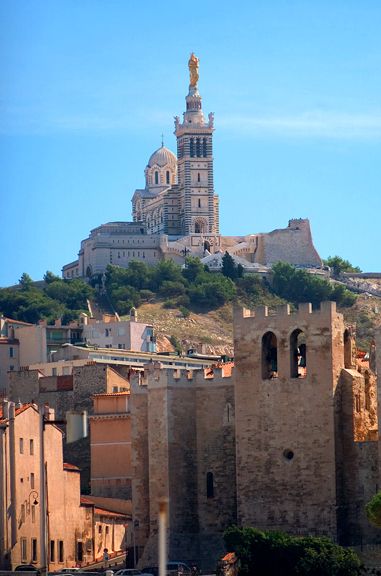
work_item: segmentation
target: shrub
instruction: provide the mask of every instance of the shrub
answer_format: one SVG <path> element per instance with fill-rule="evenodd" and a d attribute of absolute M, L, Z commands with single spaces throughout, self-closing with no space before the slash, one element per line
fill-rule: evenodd
<path fill-rule="evenodd" d="M 188 318 L 190 315 L 190 310 L 184 306 L 180 306 L 179 308 L 181 313 L 182 313 L 183 318 Z"/>
<path fill-rule="evenodd" d="M 241 563 L 240 575 L 247 576 L 254 574 L 258 576 L 314 576 L 359 576 L 361 567 L 361 563 L 354 551 L 342 547 L 334 543 L 330 539 L 323 537 L 296 537 L 280 532 L 266 532 L 249 527 L 241 528 L 234 526 L 226 530 L 224 536 L 226 546 L 228 551 L 235 552 Z"/>

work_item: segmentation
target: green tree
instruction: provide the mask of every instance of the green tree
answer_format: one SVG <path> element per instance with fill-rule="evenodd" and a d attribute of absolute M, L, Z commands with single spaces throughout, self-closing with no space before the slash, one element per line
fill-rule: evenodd
<path fill-rule="evenodd" d="M 203 275 L 210 270 L 200 262 L 202 261 L 197 257 L 186 257 L 186 265 L 182 272 L 183 277 L 187 279 L 190 283 L 195 282 L 197 278 Z"/>
<path fill-rule="evenodd" d="M 43 277 L 43 281 L 44 280 L 46 284 L 49 284 L 56 281 L 60 281 L 61 279 L 61 278 L 50 271 L 46 271 L 46 272 Z"/>
<path fill-rule="evenodd" d="M 381 529 L 381 492 L 377 492 L 366 506 L 365 508 L 367 517 L 370 522 L 377 527 Z"/>
<path fill-rule="evenodd" d="M 243 276 L 243 272 L 244 270 L 242 264 L 236 264 L 232 256 L 226 251 L 222 259 L 222 274 L 230 279 L 235 280 Z"/>
<path fill-rule="evenodd" d="M 29 289 L 33 285 L 33 281 L 29 274 L 25 272 L 24 272 L 19 280 L 19 284 L 21 285 L 22 289 Z"/>
<path fill-rule="evenodd" d="M 324 264 L 328 266 L 332 269 L 333 275 L 338 278 L 343 272 L 349 272 L 360 273 L 361 269 L 357 266 L 353 266 L 349 261 L 342 258 L 336 255 L 337 256 L 330 256 L 325 260 L 323 260 Z"/>
<path fill-rule="evenodd" d="M 296 537 L 280 532 L 267 532 L 248 527 L 240 528 L 233 526 L 226 530 L 224 536 L 226 548 L 230 552 L 235 552 L 240 561 L 240 576 L 250 576 L 254 574 L 258 576 L 314 576 L 359 576 L 361 568 L 361 562 L 357 556 L 352 550 L 344 548 L 334 543 L 330 539 L 323 537 Z"/>
<path fill-rule="evenodd" d="M 356 296 L 345 288 L 340 288 L 336 285 L 334 286 L 328 281 L 307 272 L 307 271 L 298 269 L 286 263 L 279 262 L 272 267 L 273 275 L 272 289 L 275 293 L 282 298 L 295 304 L 302 302 L 311 302 L 314 307 L 317 307 L 322 301 L 333 300 L 342 306 L 350 306 L 356 301 Z"/>

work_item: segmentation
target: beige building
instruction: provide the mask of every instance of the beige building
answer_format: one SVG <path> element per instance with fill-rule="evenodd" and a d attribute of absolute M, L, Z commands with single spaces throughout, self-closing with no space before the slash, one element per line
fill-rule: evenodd
<path fill-rule="evenodd" d="M 287 228 L 270 232 L 231 237 L 221 236 L 219 228 L 219 199 L 214 189 L 213 150 L 214 114 L 210 112 L 206 120 L 203 112 L 201 96 L 198 87 L 198 59 L 193 53 L 188 63 L 190 75 L 190 81 L 183 118 L 175 117 L 176 155 L 163 145 L 152 153 L 144 170 L 145 182 L 144 188 L 136 189 L 132 198 L 132 222 L 117 221 L 104 224 L 91 231 L 89 237 L 81 242 L 78 259 L 62 268 L 63 278 L 88 277 L 104 274 L 109 264 L 128 267 L 129 262 L 136 260 L 152 264 L 168 258 L 182 264 L 187 254 L 202 258 L 227 251 L 243 260 L 243 265 L 251 271 L 257 271 L 253 264 L 267 267 L 280 260 L 304 267 L 321 268 L 321 260 L 313 245 L 309 222 L 305 219 L 291 219 Z"/>
<path fill-rule="evenodd" d="M 90 418 L 91 456 L 91 495 L 131 499 L 131 422 L 129 404 L 130 392 L 119 392 L 98 394 L 94 395 L 93 400 L 94 407 L 93 414 Z"/>
<path fill-rule="evenodd" d="M 28 404 L 16 408 L 13 402 L 4 401 L 1 408 L 0 425 L 0 565 L 2 569 L 12 569 L 23 563 L 44 567 L 48 570 L 59 570 L 64 567 L 85 565 L 103 557 L 103 550 L 106 546 L 111 554 L 114 550 L 120 552 L 125 549 L 126 523 L 128 516 L 115 513 L 80 496 L 80 470 L 75 466 L 63 463 L 62 450 L 62 432 L 54 422 L 54 410 L 43 408 L 39 411 L 36 405 Z"/>

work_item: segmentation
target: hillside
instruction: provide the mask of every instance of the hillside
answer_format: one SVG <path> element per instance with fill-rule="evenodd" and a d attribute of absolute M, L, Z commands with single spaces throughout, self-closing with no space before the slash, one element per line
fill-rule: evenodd
<path fill-rule="evenodd" d="M 180 310 L 163 308 L 163 302 L 142 304 L 138 309 L 138 321 L 154 324 L 158 351 L 172 351 L 173 347 L 169 340 L 171 336 L 177 339 L 184 351 L 190 348 L 195 348 L 200 352 L 209 354 L 222 354 L 233 355 L 232 305 L 227 304 L 216 310 L 203 313 L 198 313 L 191 312 L 189 316 L 185 318 Z"/>
<path fill-rule="evenodd" d="M 295 307 L 300 302 L 311 302 L 316 308 L 322 300 L 335 300 L 347 323 L 356 324 L 358 346 L 366 350 L 374 334 L 374 328 L 381 325 L 381 279 L 356 277 L 354 282 L 338 271 L 333 279 L 322 278 L 284 263 L 274 265 L 268 280 L 253 274 L 245 274 L 227 253 L 223 259 L 223 268 L 221 273 L 212 273 L 195 258 L 188 258 L 186 267 L 181 267 L 170 261 L 163 261 L 150 267 L 140 262 L 132 261 L 127 269 L 115 266 L 109 266 L 105 277 L 92 277 L 90 285 L 81 279 L 63 280 L 48 272 L 44 275 L 44 282 L 34 282 L 27 274 L 23 274 L 17 287 L 0 289 L 0 311 L 6 316 L 17 320 L 35 323 L 42 319 L 50 323 L 60 317 L 64 324 L 79 317 L 80 311 L 87 311 L 87 303 L 91 300 L 94 317 L 100 318 L 103 312 L 116 311 L 120 316 L 128 314 L 132 306 L 138 309 L 138 320 L 154 325 L 159 351 L 196 349 L 200 352 L 232 355 L 232 304 L 237 302 L 249 308 L 265 304 L 271 309 L 287 301 Z M 340 265 L 344 262 L 336 258 Z"/>

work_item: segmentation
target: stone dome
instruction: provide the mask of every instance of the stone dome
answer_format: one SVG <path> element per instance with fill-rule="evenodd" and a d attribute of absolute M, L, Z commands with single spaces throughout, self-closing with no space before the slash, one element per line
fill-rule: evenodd
<path fill-rule="evenodd" d="M 148 167 L 153 167 L 151 166 L 157 165 L 161 167 L 168 165 L 175 167 L 177 163 L 177 158 L 169 149 L 162 145 L 162 146 L 153 153 L 150 157 L 148 163 Z"/>

